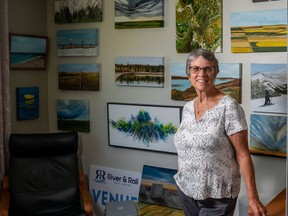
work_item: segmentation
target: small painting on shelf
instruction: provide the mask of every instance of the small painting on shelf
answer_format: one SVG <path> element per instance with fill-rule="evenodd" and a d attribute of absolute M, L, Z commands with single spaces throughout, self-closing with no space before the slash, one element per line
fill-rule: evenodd
<path fill-rule="evenodd" d="M 39 118 L 39 87 L 18 87 L 20 88 L 16 88 L 16 94 L 17 102 L 16 100 L 17 108 L 17 120 L 26 120 L 35 119 Z"/>

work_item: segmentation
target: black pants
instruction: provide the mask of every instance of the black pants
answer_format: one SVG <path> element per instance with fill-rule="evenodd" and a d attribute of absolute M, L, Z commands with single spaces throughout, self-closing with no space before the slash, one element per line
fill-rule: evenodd
<path fill-rule="evenodd" d="M 194 200 L 193 198 L 186 196 L 178 187 L 178 191 L 180 196 L 181 203 L 185 214 L 185 216 L 233 216 L 235 209 L 237 201 L 237 198 L 231 199 L 233 198 L 224 198 L 220 199 L 208 198 L 204 200 Z"/>

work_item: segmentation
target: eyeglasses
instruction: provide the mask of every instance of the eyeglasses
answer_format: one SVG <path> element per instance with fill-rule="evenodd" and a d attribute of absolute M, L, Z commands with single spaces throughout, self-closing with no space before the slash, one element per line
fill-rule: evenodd
<path fill-rule="evenodd" d="M 199 74 L 202 69 L 205 73 L 210 73 L 214 72 L 215 68 L 212 66 L 202 67 L 194 66 L 190 66 L 189 68 L 190 72 L 194 73 L 195 74 Z"/>

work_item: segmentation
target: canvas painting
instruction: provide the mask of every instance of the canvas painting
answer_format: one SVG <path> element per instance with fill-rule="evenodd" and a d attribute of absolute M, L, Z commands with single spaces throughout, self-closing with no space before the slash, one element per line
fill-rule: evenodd
<path fill-rule="evenodd" d="M 206 49 L 211 50 L 215 52 L 222 52 L 222 15 L 222 4 L 223 4 L 222 0 L 191 1 L 181 0 L 177 0 L 176 3 L 176 49 L 178 53 L 190 53 L 192 50 L 200 47 Z"/>
<path fill-rule="evenodd" d="M 253 11 L 243 12 L 231 13 L 230 21 L 231 25 L 231 53 L 248 53 L 271 52 L 287 52 L 287 8 L 282 9 L 259 11 Z"/>
<path fill-rule="evenodd" d="M 250 118 L 250 150 L 252 153 L 280 157 L 286 157 L 287 141 L 287 116 L 264 115 L 260 115 L 252 114 Z"/>
<path fill-rule="evenodd" d="M 101 22 L 102 20 L 103 9 L 102 8 L 103 3 L 102 0 L 60 0 L 56 1 L 55 2 L 55 13 L 54 15 L 55 23 L 59 24 L 66 23 L 76 23 L 97 22 Z"/>
<path fill-rule="evenodd" d="M 90 132 L 90 112 L 89 101 L 85 100 L 57 100 L 57 128 L 60 130 L 65 131 L 69 131 L 86 132 L 86 133 Z"/>
<path fill-rule="evenodd" d="M 254 112 L 280 113 L 287 114 L 287 64 L 251 64 L 251 110 Z"/>
<path fill-rule="evenodd" d="M 57 33 L 57 56 L 97 56 L 99 51 L 99 41 L 98 43 L 99 36 L 98 29 L 74 29 L 70 30 L 58 30 Z"/>
<path fill-rule="evenodd" d="M 176 169 L 165 168 L 146 165 L 143 166 L 142 175 L 140 189 L 138 199 L 138 201 L 143 202 L 164 206 L 168 206 L 168 207 L 181 209 L 181 203 L 177 189 L 177 186 L 173 177 L 177 173 Z"/>
<path fill-rule="evenodd" d="M 239 63 L 219 63 L 219 72 L 216 78 L 215 82 L 215 86 L 224 93 L 231 96 L 241 104 L 241 94 L 242 72 L 242 65 Z M 195 89 L 191 84 L 186 73 L 186 63 L 173 63 L 171 69 L 172 70 L 171 75 L 171 100 L 189 101 L 193 99 L 197 96 Z"/>
<path fill-rule="evenodd" d="M 164 27 L 164 0 L 125 0 L 127 1 L 119 0 L 115 0 L 115 29 L 123 29 L 146 28 L 157 28 Z"/>
<path fill-rule="evenodd" d="M 99 91 L 100 89 L 100 64 L 62 64 L 58 65 L 58 73 L 59 89 L 62 90 L 72 90 L 93 91 Z"/>
<path fill-rule="evenodd" d="M 164 88 L 165 59 L 164 57 L 116 57 L 115 62 L 115 84 L 119 86 L 149 87 Z"/>
<path fill-rule="evenodd" d="M 16 92 L 17 116 L 17 120 L 26 120 L 35 119 L 39 118 L 39 87 L 18 87 L 20 88 L 16 88 Z"/>

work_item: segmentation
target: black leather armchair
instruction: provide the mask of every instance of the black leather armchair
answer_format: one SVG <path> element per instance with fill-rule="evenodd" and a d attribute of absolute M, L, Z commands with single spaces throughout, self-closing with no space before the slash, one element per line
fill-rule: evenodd
<path fill-rule="evenodd" d="M 4 177 L 3 184 L 2 198 L 0 205 L 0 216 L 53 216 L 76 216 L 93 215 L 93 203 L 87 187 L 85 184 L 84 171 L 79 171 L 77 154 L 78 146 L 78 134 L 75 132 L 62 132 L 60 133 L 34 134 L 11 134 L 9 144 L 10 157 L 9 176 Z"/>

